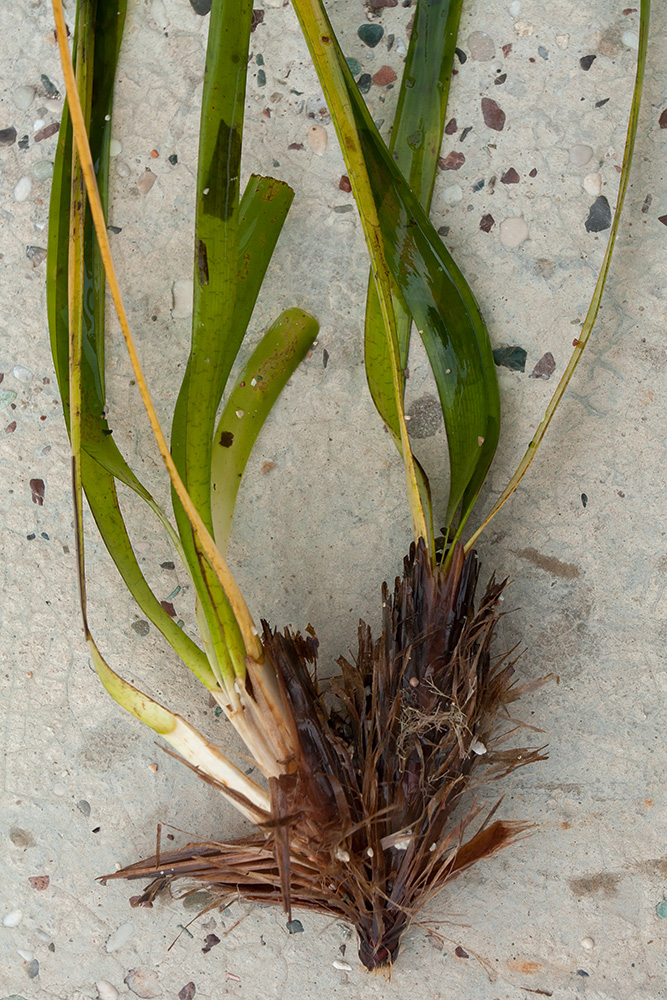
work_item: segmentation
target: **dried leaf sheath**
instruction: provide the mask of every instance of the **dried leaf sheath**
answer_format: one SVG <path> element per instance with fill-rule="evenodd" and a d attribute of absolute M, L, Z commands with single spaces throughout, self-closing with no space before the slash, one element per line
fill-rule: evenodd
<path fill-rule="evenodd" d="M 141 899 L 150 900 L 166 884 L 183 877 L 196 880 L 223 898 L 241 894 L 245 899 L 317 910 L 350 921 L 360 934 L 360 959 L 370 970 L 393 962 L 401 934 L 416 911 L 434 893 L 476 861 L 493 854 L 527 828 L 525 823 L 488 822 L 464 843 L 463 837 L 480 810 L 474 803 L 459 817 L 452 816 L 476 765 L 484 763 L 487 778 L 544 757 L 540 749 L 496 750 L 498 711 L 518 696 L 512 663 L 491 661 L 490 645 L 498 615 L 497 604 L 505 583 L 491 582 L 476 612 L 473 601 L 479 571 L 476 556 L 457 547 L 446 574 L 433 569 L 422 541 L 405 559 L 403 577 L 396 580 L 393 596 L 383 587 L 383 629 L 375 643 L 368 626 L 360 622 L 357 662 L 339 661 L 343 675 L 331 691 L 337 697 L 324 699 L 313 677 L 318 645 L 313 633 L 274 632 L 264 623 L 263 645 L 276 668 L 298 756 L 288 772 L 271 781 L 272 818 L 258 834 L 233 842 L 196 844 L 131 866 L 111 877 L 143 877 L 160 872 Z"/>

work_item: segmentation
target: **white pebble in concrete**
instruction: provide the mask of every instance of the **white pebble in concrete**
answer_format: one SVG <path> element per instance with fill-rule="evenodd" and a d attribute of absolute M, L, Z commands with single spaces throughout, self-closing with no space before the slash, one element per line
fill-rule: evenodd
<path fill-rule="evenodd" d="M 154 970 L 146 968 L 131 969 L 124 981 L 131 991 L 144 1000 L 151 1000 L 162 995 L 162 989 L 159 983 L 158 973 Z"/>
<path fill-rule="evenodd" d="M 12 928 L 16 927 L 23 921 L 23 913 L 19 908 L 6 914 L 2 922 L 4 927 Z"/>
<path fill-rule="evenodd" d="M 121 178 L 125 178 L 129 177 L 130 173 L 130 168 L 126 162 L 121 160 L 116 163 L 116 172 Z"/>
<path fill-rule="evenodd" d="M 101 980 L 95 983 L 98 993 L 99 1000 L 117 1000 L 118 996 L 119 996 L 118 991 L 109 981 Z"/>
<path fill-rule="evenodd" d="M 567 50 L 569 43 L 570 34 L 565 33 L 556 35 L 556 42 L 558 47 L 562 50 Z"/>
<path fill-rule="evenodd" d="M 589 163 L 593 156 L 593 150 L 589 145 L 581 144 L 574 144 L 569 151 L 569 156 L 570 162 L 576 166 L 584 166 Z"/>
<path fill-rule="evenodd" d="M 194 283 L 192 279 L 182 279 L 174 282 L 172 286 L 172 296 L 173 300 L 172 315 L 175 318 L 189 318 L 192 314 L 192 304 Z"/>
<path fill-rule="evenodd" d="M 583 183 L 584 190 L 589 194 L 596 197 L 601 193 L 602 185 L 602 180 L 600 172 L 594 172 L 585 176 Z"/>
<path fill-rule="evenodd" d="M 32 168 L 32 172 L 35 179 L 39 182 L 49 179 L 53 174 L 53 163 L 46 160 L 40 160 L 35 163 Z"/>
<path fill-rule="evenodd" d="M 442 194 L 443 201 L 448 205 L 453 205 L 459 203 L 463 197 L 463 193 L 461 188 L 458 184 L 454 184 L 445 188 Z"/>
<path fill-rule="evenodd" d="M 622 41 L 625 46 L 634 51 L 637 51 L 639 47 L 639 39 L 636 33 L 632 31 L 625 31 L 622 35 Z"/>
<path fill-rule="evenodd" d="M 532 23 L 525 20 L 517 20 L 514 24 L 514 32 L 520 37 L 527 37 L 533 34 L 535 30 L 535 25 Z"/>
<path fill-rule="evenodd" d="M 499 229 L 499 235 L 501 244 L 508 249 L 512 249 L 517 247 L 529 237 L 529 232 L 528 227 L 524 219 L 520 217 L 511 217 L 501 222 Z"/>
<path fill-rule="evenodd" d="M 510 14 L 514 17 L 518 17 L 521 12 L 521 5 L 520 0 L 512 0 L 509 6 L 509 10 Z"/>
<path fill-rule="evenodd" d="M 33 126 L 33 131 L 36 132 L 43 128 L 46 123 L 45 119 L 39 118 L 34 121 Z"/>
<path fill-rule="evenodd" d="M 307 144 L 311 151 L 317 155 L 322 156 L 327 148 L 328 138 L 326 129 L 319 125 L 313 125 L 309 130 L 306 138 Z"/>
<path fill-rule="evenodd" d="M 57 114 L 61 113 L 63 109 L 63 105 L 62 101 L 52 98 L 47 98 L 44 102 L 44 106 L 50 111 Z"/>
<path fill-rule="evenodd" d="M 32 183 L 30 178 L 26 176 L 20 178 L 15 187 L 13 192 L 15 201 L 18 202 L 25 202 L 31 193 Z"/>
<path fill-rule="evenodd" d="M 24 366 L 20 365 L 17 365 L 13 368 L 12 373 L 14 378 L 19 381 L 25 383 L 29 382 L 33 377 L 31 370 Z"/>
<path fill-rule="evenodd" d="M 492 38 L 484 32 L 480 31 L 475 31 L 468 37 L 468 43 L 470 54 L 472 59 L 479 62 L 490 61 L 495 57 L 495 46 Z"/>
<path fill-rule="evenodd" d="M 121 153 L 122 149 L 122 145 L 120 141 L 115 138 L 111 138 L 109 145 L 109 153 L 110 157 L 116 157 Z"/>
<path fill-rule="evenodd" d="M 106 949 L 107 953 L 112 953 L 116 951 L 129 941 L 134 932 L 134 926 L 131 920 L 119 926 L 108 938 L 106 944 Z"/>
<path fill-rule="evenodd" d="M 21 86 L 16 89 L 13 94 L 13 99 L 17 109 L 25 111 L 29 109 L 34 99 L 35 95 L 34 89 L 28 86 Z"/>
<path fill-rule="evenodd" d="M 585 937 L 580 943 L 582 948 L 586 950 L 591 950 L 594 948 L 595 944 L 594 940 L 590 937 Z"/>

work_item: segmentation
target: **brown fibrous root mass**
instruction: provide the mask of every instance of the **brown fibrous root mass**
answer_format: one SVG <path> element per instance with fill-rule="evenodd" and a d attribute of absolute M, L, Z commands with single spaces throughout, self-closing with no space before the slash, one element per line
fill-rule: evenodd
<path fill-rule="evenodd" d="M 359 623 L 357 658 L 353 662 L 340 658 L 341 676 L 322 693 L 315 671 L 318 644 L 313 632 L 273 631 L 263 622 L 263 645 L 276 670 L 297 755 L 288 772 L 270 780 L 271 814 L 253 835 L 229 842 L 203 841 L 136 863 L 108 877 L 153 878 L 148 888 L 133 903 L 150 903 L 160 890 L 182 878 L 213 893 L 218 905 L 236 898 L 280 905 L 317 911 L 352 923 L 359 934 L 359 958 L 369 970 L 392 965 L 402 932 L 423 904 L 472 864 L 497 852 L 528 828 L 528 823 L 494 820 L 495 806 L 473 834 L 468 831 L 482 808 L 474 802 L 456 810 L 475 770 L 483 781 L 499 778 L 516 768 L 544 758 L 543 747 L 503 749 L 499 724 L 522 690 L 514 678 L 514 660 L 491 658 L 490 648 L 499 613 L 498 603 L 506 583 L 491 580 L 477 610 L 473 604 L 479 569 L 476 555 L 456 546 L 446 571 L 433 566 L 424 545 L 412 546 L 391 595 L 386 584 L 382 588 L 382 633 L 374 642 L 368 625 Z"/>

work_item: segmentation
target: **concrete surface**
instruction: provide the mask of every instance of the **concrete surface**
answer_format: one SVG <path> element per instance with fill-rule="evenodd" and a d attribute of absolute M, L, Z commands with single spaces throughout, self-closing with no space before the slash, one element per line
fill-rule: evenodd
<path fill-rule="evenodd" d="M 300 913 L 305 932 L 289 936 L 282 913 L 237 904 L 180 929 L 195 914 L 177 900 L 130 911 L 126 884 L 98 885 L 94 878 L 153 850 L 157 822 L 203 837 L 230 837 L 245 824 L 106 698 L 87 660 L 77 608 L 68 449 L 47 341 L 43 265 L 25 246 L 45 247 L 49 183 L 33 177 L 36 162 L 53 159 L 56 137 L 34 142 L 35 120 L 56 121 L 60 115 L 39 90 L 41 73 L 63 88 L 44 0 L 0 5 L 0 126 L 30 137 L 28 149 L 0 147 L 0 370 L 4 374 L 0 444 L 4 587 L 1 617 L 0 997 L 70 1000 L 107 996 L 133 997 L 124 981 L 133 968 L 153 974 L 146 994 L 173 998 L 191 982 L 198 998 L 349 997 L 488 1000 L 525 997 L 529 987 L 559 999 L 656 1000 L 665 995 L 665 921 L 655 910 L 667 894 L 665 774 L 665 364 L 666 190 L 664 176 L 666 131 L 658 124 L 667 100 L 664 6 L 656 3 L 645 97 L 626 213 L 596 334 L 531 474 L 480 543 L 484 569 L 513 577 L 498 650 L 520 643 L 520 674 L 528 680 L 553 670 L 561 679 L 526 698 L 517 714 L 544 731 L 551 759 L 478 794 L 487 803 L 504 793 L 501 815 L 538 823 L 533 836 L 465 876 L 431 904 L 406 936 L 392 981 L 370 977 L 358 965 L 354 941 L 338 923 Z M 353 645 L 359 615 L 376 622 L 380 583 L 395 574 L 410 537 L 400 466 L 365 391 L 361 342 L 366 266 L 362 234 L 349 196 L 338 189 L 343 166 L 331 125 L 319 116 L 319 90 L 290 8 L 270 0 L 251 47 L 264 58 L 265 86 L 259 87 L 256 59 L 250 68 L 245 171 L 276 172 L 298 193 L 249 334 L 251 344 L 281 308 L 298 303 L 322 321 L 318 347 L 294 377 L 261 441 L 242 493 L 231 559 L 254 611 L 280 623 L 317 626 L 324 670 Z M 501 445 L 479 512 L 500 492 L 539 419 L 586 311 L 607 236 L 585 231 L 594 173 L 613 206 L 634 69 L 637 15 L 605 0 L 465 4 L 460 47 L 468 53 L 483 31 L 494 41 L 494 59 L 460 64 L 450 103 L 459 131 L 445 138 L 443 153 L 464 152 L 465 164 L 439 174 L 433 214 L 480 300 L 495 346 L 521 346 L 527 353 L 525 372 L 499 368 L 504 420 Z M 172 282 L 190 277 L 190 231 L 206 21 L 185 0 L 131 3 L 113 120 L 118 141 L 111 222 L 122 229 L 113 242 L 133 325 L 162 417 L 167 420 L 187 350 L 188 320 L 171 316 Z M 88 562 L 92 626 L 111 663 L 230 746 L 229 726 L 214 718 L 201 692 L 152 629 L 143 637 L 132 626 L 140 619 L 89 525 Z M 166 501 L 167 487 L 112 323 L 109 411 L 117 440 L 145 482 Z M 381 12 L 386 37 L 371 51 L 356 36 L 367 16 L 359 0 L 331 4 L 346 52 L 373 75 L 384 64 L 399 70 L 412 11 L 400 5 Z M 148 515 L 129 499 L 141 560 L 161 599 L 188 580 L 159 566 L 173 556 Z M 428 419 L 419 446 L 443 501 L 445 438 Z M 386 133 L 397 91 L 373 85 L 368 98 Z M 523 217 L 530 237 L 512 250 L 501 245 L 500 223 Z M 481 119 L 480 96 L 492 97 L 507 114 L 503 131 L 491 131 Z M 410 381 L 411 403 L 434 393 L 417 352 Z M 329 136 L 321 157 L 306 146 L 310 109 Z M 528 377 L 547 351 L 556 363 L 551 380 Z M 174 599 L 187 630 L 195 628 L 188 592 Z M 569 150 L 578 144 L 592 147 L 588 165 L 571 163 Z M 27 199 L 15 201 L 17 182 L 33 175 Z M 45 482 L 43 506 L 31 499 L 33 478 Z M 106 942 L 122 926 L 126 942 L 109 954 Z M 148 166 L 157 177 L 147 195 L 138 186 Z M 205 937 L 213 932 L 221 942 L 203 954 Z M 450 939 L 435 948 L 428 926 Z M 489 233 L 479 230 L 486 213 L 496 222 Z M 24 104 L 26 85 L 37 91 L 28 109 Z M 513 167 L 519 183 L 500 182 Z M 588 71 L 578 61 L 596 54 Z"/>

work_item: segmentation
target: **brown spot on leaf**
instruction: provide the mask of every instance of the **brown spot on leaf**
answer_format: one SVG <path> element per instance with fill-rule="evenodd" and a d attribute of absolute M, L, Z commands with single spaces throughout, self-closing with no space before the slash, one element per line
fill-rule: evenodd
<path fill-rule="evenodd" d="M 456 151 L 452 151 L 444 158 L 440 157 L 438 160 L 438 165 L 441 170 L 458 170 L 465 162 L 465 157 L 463 153 Z"/>
<path fill-rule="evenodd" d="M 486 214 L 481 218 L 479 226 L 480 230 L 484 232 L 489 233 L 495 224 L 495 220 L 491 214 Z"/>
<path fill-rule="evenodd" d="M 497 102 L 485 96 L 481 101 L 481 105 L 484 122 L 490 128 L 497 131 L 502 131 L 506 121 L 506 116 L 500 107 Z"/>
<path fill-rule="evenodd" d="M 43 507 L 45 494 L 45 482 L 41 479 L 30 479 L 30 486 L 32 494 L 32 502 Z"/>
<path fill-rule="evenodd" d="M 576 564 L 564 562 L 554 557 L 543 554 L 531 547 L 516 551 L 516 555 L 531 562 L 537 567 L 564 579 L 574 579 L 580 577 L 581 573 L 580 569 Z"/>
<path fill-rule="evenodd" d="M 223 431 L 220 437 L 219 444 L 223 447 L 227 448 L 231 446 L 234 440 L 234 434 L 229 431 Z"/>

